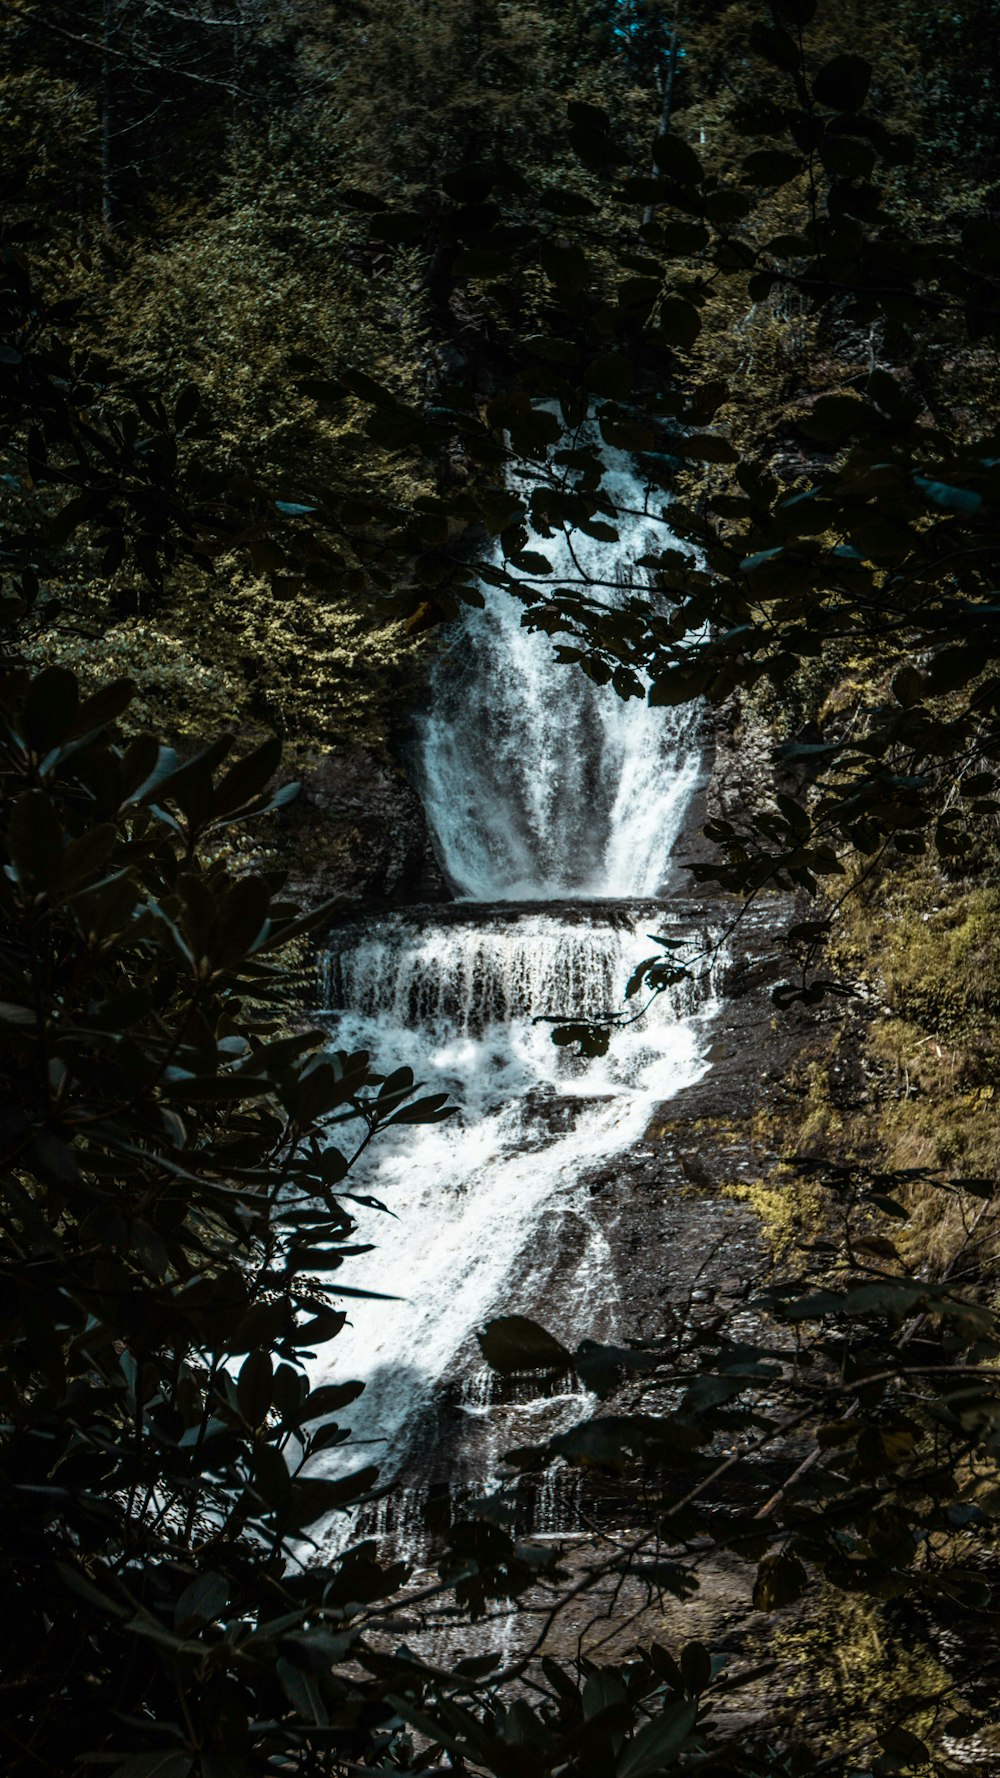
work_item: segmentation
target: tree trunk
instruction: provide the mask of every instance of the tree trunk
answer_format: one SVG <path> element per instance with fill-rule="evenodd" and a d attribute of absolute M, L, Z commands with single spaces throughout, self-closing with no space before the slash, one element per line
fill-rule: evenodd
<path fill-rule="evenodd" d="M 116 25 L 116 0 L 103 0 L 101 50 L 100 104 L 101 116 L 101 215 L 105 233 L 110 236 L 114 232 L 115 216 L 113 149 L 113 47 L 112 42 Z"/>
<path fill-rule="evenodd" d="M 661 67 L 662 89 L 662 99 L 659 132 L 661 136 L 668 134 L 671 119 L 675 76 L 679 50 L 679 35 L 675 25 L 671 30 L 667 52 Z M 652 222 L 655 205 L 648 205 L 643 212 L 643 225 L 647 226 Z M 656 177 L 656 166 L 654 161 L 652 173 Z"/>

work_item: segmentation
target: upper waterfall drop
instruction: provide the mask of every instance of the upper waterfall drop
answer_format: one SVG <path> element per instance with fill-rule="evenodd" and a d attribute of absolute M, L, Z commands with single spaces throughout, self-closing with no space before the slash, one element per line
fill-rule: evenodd
<path fill-rule="evenodd" d="M 549 640 L 522 627 L 520 604 L 510 593 L 491 589 L 485 610 L 469 612 L 434 671 L 432 710 L 421 723 L 419 767 L 424 804 L 445 871 L 459 897 L 475 901 L 524 901 L 646 899 L 662 893 L 669 873 L 669 858 L 699 773 L 699 756 L 691 713 L 621 699 L 610 686 L 596 687 L 578 669 L 557 663 Z M 530 544 L 553 562 L 552 585 L 589 577 L 613 603 L 617 587 L 645 583 L 638 560 L 650 547 L 653 521 L 643 513 L 643 487 L 625 454 L 605 449 L 603 487 L 618 507 L 618 541 L 531 535 Z M 532 477 L 521 471 L 513 485 L 530 486 Z"/>

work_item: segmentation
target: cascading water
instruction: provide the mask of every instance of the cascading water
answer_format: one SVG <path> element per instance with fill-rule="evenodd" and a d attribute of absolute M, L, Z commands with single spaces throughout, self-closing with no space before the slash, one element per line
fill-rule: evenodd
<path fill-rule="evenodd" d="M 449 1089 L 460 1112 L 445 1124 L 406 1127 L 379 1140 L 363 1159 L 363 1187 L 393 1214 L 373 1212 L 360 1233 L 377 1244 L 357 1281 L 396 1300 L 349 1302 L 350 1325 L 330 1349 L 336 1376 L 363 1378 L 367 1389 L 352 1411 L 354 1439 L 380 1441 L 385 1475 L 409 1452 L 411 1473 L 471 1486 L 488 1481 L 509 1438 L 510 1411 L 477 1373 L 473 1330 L 494 1312 L 534 1313 L 566 1339 L 615 1331 L 614 1264 L 581 1182 L 585 1171 L 640 1140 L 653 1108 L 703 1072 L 704 1029 L 712 1002 L 705 984 L 661 996 L 643 1018 L 615 1036 L 607 1056 L 585 1061 L 553 1045 L 546 1015 L 593 1021 L 621 1004 L 625 981 L 650 941 L 678 916 L 647 903 L 667 886 L 671 851 L 698 776 L 699 753 L 690 718 L 619 697 L 555 661 L 549 641 L 524 631 L 515 599 L 491 591 L 486 611 L 469 613 L 437 666 L 431 712 L 420 735 L 420 775 L 427 814 L 458 903 L 399 914 L 340 933 L 326 960 L 327 1003 L 338 1046 L 369 1050 L 380 1067 L 410 1066 L 429 1090 Z M 648 522 L 636 516 L 614 544 L 576 537 L 572 549 L 537 540 L 562 576 L 578 569 L 612 588 L 642 573 L 631 566 L 649 545 Z M 606 472 L 620 506 L 642 508 L 642 484 L 617 455 Z M 534 1407 L 536 1431 L 579 1409 L 579 1400 L 555 1397 Z M 352 1455 L 353 1445 L 324 1459 L 332 1469 Z M 315 1381 L 325 1374 L 327 1355 L 320 1353 Z"/>
<path fill-rule="evenodd" d="M 518 600 L 503 591 L 490 591 L 485 610 L 468 614 L 438 672 L 431 712 L 423 726 L 420 764 L 424 802 L 445 869 L 458 895 L 478 901 L 651 898 L 663 889 L 671 851 L 697 778 L 699 759 L 689 711 L 652 710 L 641 700 L 625 700 L 555 662 L 549 641 L 523 628 Z M 636 562 L 650 548 L 652 520 L 644 515 L 644 486 L 622 453 L 605 451 L 604 489 L 622 514 L 617 544 L 585 537 L 531 538 L 531 546 L 552 561 L 554 585 L 585 578 L 613 603 L 616 587 L 644 581 Z"/>

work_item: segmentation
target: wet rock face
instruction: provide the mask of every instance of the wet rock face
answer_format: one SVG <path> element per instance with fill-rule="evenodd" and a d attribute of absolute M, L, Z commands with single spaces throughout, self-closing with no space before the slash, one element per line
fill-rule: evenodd
<path fill-rule="evenodd" d="M 300 795 L 283 822 L 291 864 L 290 891 L 308 905 L 335 897 L 364 908 L 447 902 L 453 898 L 436 856 L 424 808 L 406 770 L 384 744 L 337 745 L 307 764 Z M 718 711 L 707 712 L 702 728 L 704 775 L 673 853 L 683 861 L 707 858 L 712 851 L 699 831 L 708 817 L 738 815 L 752 803 L 767 799 L 774 786 L 773 737 L 758 719 L 732 699 Z"/>
<path fill-rule="evenodd" d="M 748 810 L 769 803 L 777 786 L 774 756 L 775 738 L 773 732 L 754 710 L 732 697 L 715 715 L 713 734 L 713 763 L 706 796 L 706 814 L 708 818 L 732 819 L 745 815 Z"/>
<path fill-rule="evenodd" d="M 340 746 L 318 759 L 306 770 L 301 794 L 289 814 L 289 850 L 294 862 L 290 890 L 310 905 L 335 896 L 367 906 L 443 901 L 450 896 L 435 858 L 422 805 L 401 766 L 383 750 L 373 746 Z"/>

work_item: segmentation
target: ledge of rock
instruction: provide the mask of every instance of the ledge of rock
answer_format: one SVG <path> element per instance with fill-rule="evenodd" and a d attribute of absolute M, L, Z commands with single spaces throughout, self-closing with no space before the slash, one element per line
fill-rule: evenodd
<path fill-rule="evenodd" d="M 338 746 L 308 764 L 301 793 L 289 812 L 286 825 L 295 866 L 288 886 L 297 897 L 310 905 L 335 896 L 363 904 L 438 902 L 450 897 L 436 858 L 420 799 L 400 765 L 383 749 L 358 745 Z"/>

